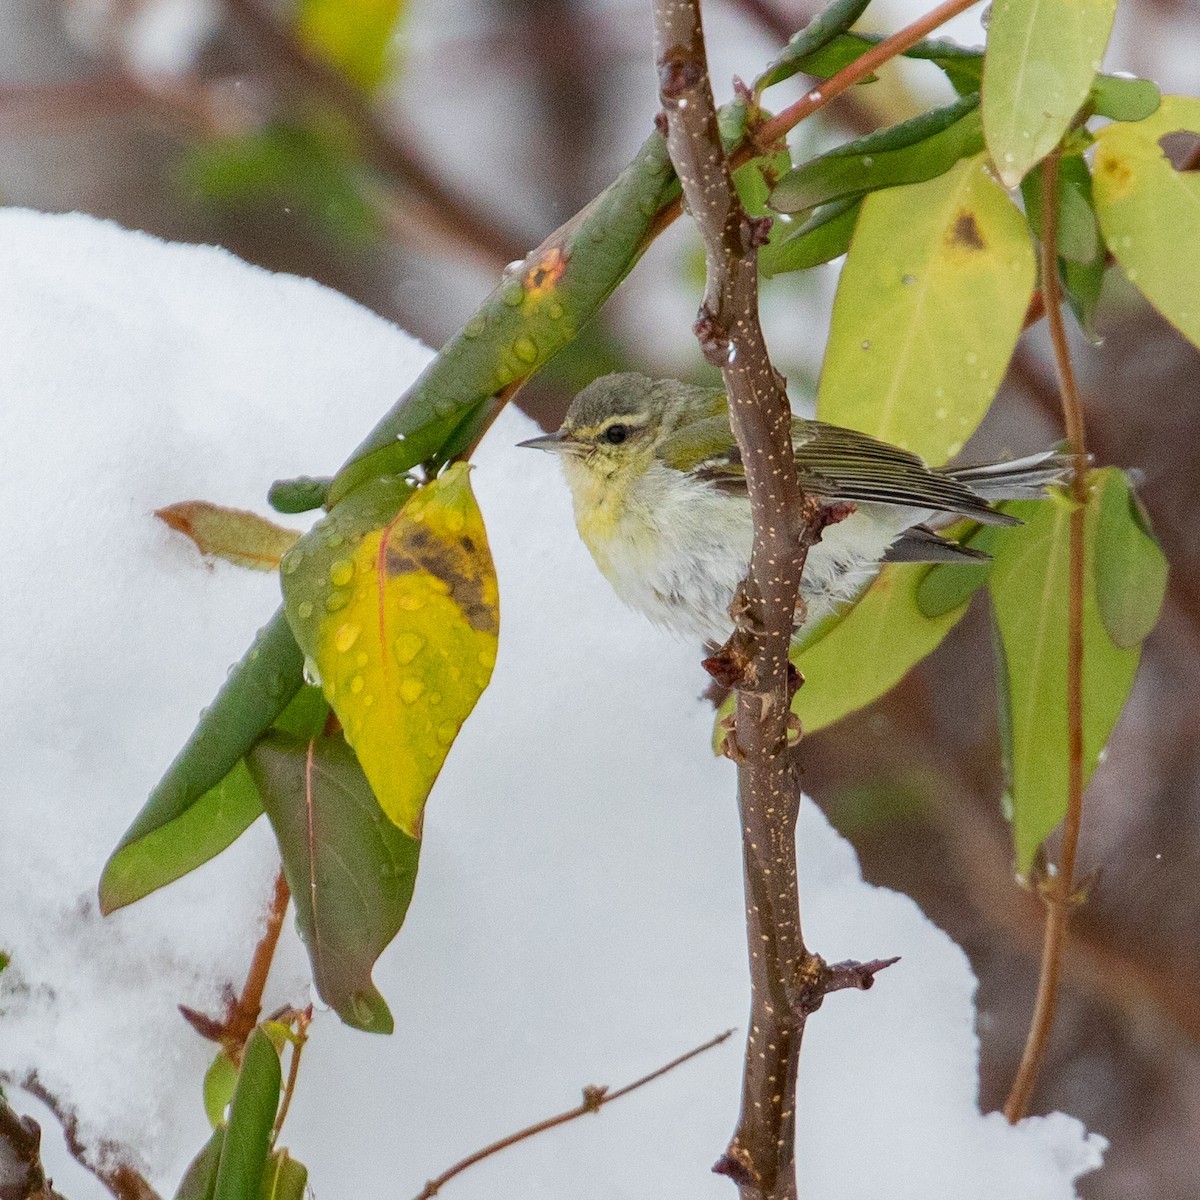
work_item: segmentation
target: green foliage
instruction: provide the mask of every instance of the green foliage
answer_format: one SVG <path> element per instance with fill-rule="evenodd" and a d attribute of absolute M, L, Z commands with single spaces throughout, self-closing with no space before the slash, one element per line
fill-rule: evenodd
<path fill-rule="evenodd" d="M 788 233 L 790 217 L 783 216 L 778 219 L 773 233 L 781 229 L 786 236 L 773 238 L 770 244 L 760 250 L 759 265 L 761 273 L 769 278 L 782 273 L 806 269 L 828 262 L 848 252 L 861 207 L 861 198 L 856 196 L 818 207 L 800 226 Z"/>
<path fill-rule="evenodd" d="M 826 421 L 855 428 L 911 450 L 937 464 L 956 454 L 981 420 L 1003 376 L 1021 328 L 1034 283 L 1034 255 L 1022 216 L 991 176 L 981 158 L 974 158 L 927 182 L 873 193 L 865 199 L 838 289 L 820 385 L 818 415 Z"/>
<path fill-rule="evenodd" d="M 1195 282 L 1200 278 L 1200 173 L 1177 171 L 1163 153 L 1161 138 L 1176 132 L 1200 133 L 1200 99 L 1167 95 L 1153 115 L 1137 123 L 1115 123 L 1099 130 L 1093 167 L 1095 206 L 1105 240 L 1127 277 L 1168 321 L 1195 345 L 1200 346 L 1200 299 Z"/>
<path fill-rule="evenodd" d="M 778 212 L 806 214 L 819 206 L 885 188 L 925 181 L 945 173 L 960 159 L 978 154 L 984 147 L 978 107 L 980 97 L 975 93 L 952 104 L 889 128 L 872 133 L 807 162 L 785 174 L 770 194 L 770 203 Z"/>
<path fill-rule="evenodd" d="M 1025 522 L 1024 528 L 1011 530 L 997 544 L 989 585 L 1003 665 L 998 672 L 1009 784 L 1009 802 L 1018 870 L 1028 871 L 1039 847 L 1065 815 L 1068 795 L 1069 745 L 1066 698 L 1068 653 L 1070 526 L 1075 503 L 1063 495 L 1047 501 L 1025 501 L 1005 506 Z M 1122 583 L 1122 592 L 1137 595 L 1138 620 L 1122 627 L 1127 632 L 1149 628 L 1157 617 L 1154 588 L 1160 576 L 1149 554 L 1123 555 L 1126 536 L 1120 529 L 1098 537 L 1106 492 L 1116 487 L 1120 500 L 1110 512 L 1109 522 L 1132 521 L 1127 501 L 1128 485 L 1121 473 L 1111 468 L 1091 473 L 1085 516 L 1082 713 L 1084 783 L 1090 778 L 1131 689 L 1140 653 L 1139 640 L 1117 645 L 1106 628 L 1097 596 L 1099 576 L 1132 567 L 1140 574 Z M 1100 556 L 1117 553 L 1117 560 L 1100 567 Z"/>
<path fill-rule="evenodd" d="M 810 67 L 812 58 L 825 46 L 850 28 L 866 8 L 871 0 L 834 0 L 807 25 L 790 39 L 786 47 L 757 79 L 753 89 L 758 95 L 767 88 L 800 72 L 816 74 Z"/>
<path fill-rule="evenodd" d="M 332 235 L 353 245 L 365 245 L 377 230 L 376 217 L 362 194 L 361 182 L 345 136 L 334 128 L 276 123 L 251 134 L 223 139 L 192 150 L 182 169 L 183 182 L 200 200 L 219 205 L 269 205 L 298 210 Z"/>
<path fill-rule="evenodd" d="M 238 1077 L 238 1067 L 225 1049 L 221 1049 L 214 1058 L 205 1076 L 203 1084 L 203 1097 L 205 1112 L 214 1131 L 220 1129 L 225 1123 L 227 1109 L 232 1100 Z"/>
<path fill-rule="evenodd" d="M 295 902 L 299 930 L 308 950 L 318 992 L 346 1023 L 366 1031 L 390 1033 L 394 1024 L 386 1003 L 371 980 L 372 965 L 403 924 L 415 883 L 420 844 L 387 820 L 353 752 L 338 738 L 303 738 L 274 734 L 259 742 L 250 755 L 250 764 L 283 855 L 284 871 Z"/>
<path fill-rule="evenodd" d="M 229 1119 L 222 1142 L 212 1190 L 212 1200 L 251 1200 L 261 1192 L 281 1091 L 282 1078 L 279 1054 L 266 1033 L 257 1027 L 246 1041 L 236 1085 L 229 1108 Z"/>
<path fill-rule="evenodd" d="M 1027 172 L 1057 145 L 1088 98 L 1107 45 L 1118 0 L 996 0 L 989 25 L 983 83 L 983 124 L 988 148 L 1004 185 L 1015 187 Z"/>

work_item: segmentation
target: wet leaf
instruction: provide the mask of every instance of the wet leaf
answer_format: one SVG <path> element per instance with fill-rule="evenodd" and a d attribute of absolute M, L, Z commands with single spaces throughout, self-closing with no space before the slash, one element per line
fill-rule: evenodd
<path fill-rule="evenodd" d="M 268 503 L 278 512 L 289 514 L 302 513 L 323 507 L 332 481 L 331 477 L 319 477 L 301 476 L 296 478 L 279 480 L 273 482 L 268 492 Z"/>
<path fill-rule="evenodd" d="M 172 882 L 207 862 L 229 846 L 263 813 L 260 797 L 243 759 L 238 761 L 224 780 L 173 816 L 138 837 L 127 836 L 127 840 L 112 856 L 101 879 L 100 894 L 102 912 L 107 913 L 131 903 Z M 318 688 L 303 687 L 273 723 L 277 728 L 305 735 L 319 733 L 329 710 Z"/>
<path fill-rule="evenodd" d="M 1156 112 L 1161 101 L 1160 93 L 1156 84 L 1149 80 L 1098 74 L 1092 88 L 1092 105 L 1097 115 L 1116 121 L 1130 122 L 1143 120 Z"/>
<path fill-rule="evenodd" d="M 983 86 L 983 127 L 991 157 L 1006 187 L 1015 187 L 1029 170 L 1057 145 L 1090 94 L 1107 45 L 1116 9 L 1116 0 L 995 0 L 988 29 Z"/>
<path fill-rule="evenodd" d="M 246 1041 L 237 1083 L 229 1109 L 229 1118 L 220 1152 L 213 1192 L 213 1200 L 251 1200 L 260 1192 L 281 1092 L 281 1071 L 279 1055 L 266 1034 L 256 1028 Z"/>
<path fill-rule="evenodd" d="M 252 512 L 222 507 L 205 501 L 187 501 L 155 510 L 155 515 L 171 528 L 190 538 L 203 555 L 217 557 L 236 565 L 258 570 L 270 571 L 277 568 L 282 556 L 300 535 L 298 531 L 283 528 Z"/>
<path fill-rule="evenodd" d="M 806 269 L 831 261 L 848 251 L 861 206 L 860 198 L 852 197 L 820 207 L 794 231 L 764 247 L 759 253 L 759 266 L 763 276 L 770 277 L 787 272 Z M 780 218 L 776 228 L 787 230 L 784 219 Z"/>
<path fill-rule="evenodd" d="M 368 92 L 375 90 L 387 77 L 390 57 L 389 50 L 396 27 L 406 6 L 402 0 L 300 0 L 297 22 L 297 32 L 302 43 L 311 51 L 338 69 L 360 88 Z"/>
<path fill-rule="evenodd" d="M 997 543 L 989 588 L 998 635 L 998 670 L 1014 842 L 1018 870 L 1027 872 L 1040 845 L 1064 818 L 1068 795 L 1067 657 L 1071 499 L 1054 494 L 1048 500 L 1013 502 L 1003 507 L 1026 522 L 1024 527 L 1007 530 Z M 1100 616 L 1096 590 L 1096 536 L 1103 495 L 1120 477 L 1115 469 L 1092 472 L 1086 513 L 1083 689 L 1084 783 L 1090 778 L 1130 692 L 1139 659 L 1139 647 L 1123 648 L 1113 643 Z"/>
<path fill-rule="evenodd" d="M 926 618 L 937 618 L 962 606 L 988 581 L 992 568 L 992 562 L 941 563 L 928 567 L 917 585 L 915 596 L 918 609 Z M 995 526 L 976 526 L 976 532 L 969 537 L 960 537 L 953 539 L 984 553 L 993 554 L 996 539 L 1003 536 L 1003 529 Z"/>
<path fill-rule="evenodd" d="M 264 1173 L 261 1195 L 263 1200 L 305 1200 L 308 1176 L 307 1169 L 285 1150 L 279 1150 L 269 1156 Z"/>
<path fill-rule="evenodd" d="M 1058 195 L 1057 250 L 1061 258 L 1084 264 L 1093 263 L 1100 251 L 1100 234 L 1092 203 L 1091 179 L 1086 165 L 1080 156 L 1067 156 L 1061 160 L 1058 175 Z M 1027 218 L 1036 237 L 1042 238 L 1044 207 L 1043 172 L 1037 171 L 1026 176 L 1021 185 Z"/>
<path fill-rule="evenodd" d="M 1099 612 L 1109 636 L 1117 647 L 1128 648 L 1138 645 L 1156 625 L 1165 595 L 1168 576 L 1167 561 L 1151 529 L 1148 517 L 1126 474 L 1117 471 L 1112 477 L 1102 495 L 1096 544 L 1095 581 Z"/>
<path fill-rule="evenodd" d="M 859 430 L 914 451 L 936 465 L 955 455 L 982 419 L 999 385 L 1020 332 L 1035 280 L 1035 257 L 1024 219 L 1003 190 L 992 180 L 981 158 L 965 160 L 934 180 L 870 194 L 864 201 L 838 289 L 819 390 L 818 417 Z"/>
<path fill-rule="evenodd" d="M 898 683 L 919 662 L 932 652 L 967 611 L 965 603 L 930 620 L 918 608 L 916 594 L 927 568 L 919 564 L 887 565 L 854 606 L 838 617 L 820 626 L 790 657 L 807 681 L 793 699 L 792 710 L 799 716 L 805 733 L 813 733 L 872 703 Z M 731 696 L 720 709 L 715 734 L 717 751 L 726 734 L 720 720 L 733 710 L 735 700 Z"/>
<path fill-rule="evenodd" d="M 1200 294 L 1195 283 L 1200 277 L 1200 172 L 1178 172 L 1166 157 L 1159 142 L 1164 136 L 1181 131 L 1200 134 L 1200 99 L 1166 95 L 1155 115 L 1136 123 L 1114 123 L 1099 130 L 1093 166 L 1093 186 L 1096 210 L 1107 244 L 1126 275 L 1160 313 L 1194 344 L 1200 347 Z"/>
<path fill-rule="evenodd" d="M 214 1194 L 216 1175 L 225 1136 L 225 1128 L 222 1126 L 215 1129 L 207 1142 L 188 1167 L 174 1195 L 174 1200 L 212 1200 Z"/>
<path fill-rule="evenodd" d="M 770 206 L 784 213 L 806 213 L 820 205 L 889 187 L 925 181 L 943 174 L 962 158 L 980 153 L 984 147 L 978 107 L 978 93 L 944 108 L 931 111 L 911 120 L 867 135 L 798 166 L 783 176 L 770 194 Z"/>
<path fill-rule="evenodd" d="M 498 638 L 498 590 L 482 519 L 471 492 L 466 464 L 456 464 L 420 491 L 384 484 L 362 501 L 337 508 L 290 551 L 283 568 L 285 603 L 299 640 L 316 665 L 327 700 L 335 710 L 385 812 L 405 832 L 418 837 L 423 805 L 457 733 L 490 679 Z"/>
<path fill-rule="evenodd" d="M 370 978 L 373 964 L 403 924 L 415 883 L 420 843 L 406 835 L 385 817 L 355 756 L 340 738 L 299 738 L 274 733 L 255 746 L 249 760 L 283 856 L 285 874 L 296 905 L 298 927 L 308 951 L 318 992 L 346 1023 L 366 1031 L 390 1033 L 394 1025 L 388 1007 Z"/>
<path fill-rule="evenodd" d="M 768 87 L 784 80 L 801 71 L 811 73 L 806 65 L 810 57 L 839 35 L 849 30 L 868 5 L 871 0 L 834 0 L 792 38 L 755 82 L 754 91 L 759 94 Z"/>

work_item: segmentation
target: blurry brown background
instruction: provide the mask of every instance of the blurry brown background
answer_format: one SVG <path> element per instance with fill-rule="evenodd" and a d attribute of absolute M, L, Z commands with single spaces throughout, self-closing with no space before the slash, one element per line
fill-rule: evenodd
<path fill-rule="evenodd" d="M 369 104 L 306 60 L 285 34 L 288 10 L 243 0 L 0 0 L 0 202 L 52 211 L 83 210 L 173 239 L 221 243 L 249 261 L 318 278 L 438 346 L 461 325 L 508 259 L 518 257 L 600 190 L 644 137 L 655 110 L 647 5 L 599 0 L 412 0 L 402 15 L 387 81 Z M 1162 620 L 1147 644 L 1135 693 L 1087 796 L 1081 870 L 1094 873 L 1068 955 L 1064 999 L 1034 1111 L 1063 1108 L 1112 1141 L 1105 1170 L 1082 1181 L 1081 1194 L 1095 1199 L 1200 1197 L 1200 533 L 1195 514 L 1200 452 L 1200 358 L 1111 272 L 1101 316 L 1102 347 L 1076 340 L 1092 450 L 1100 463 L 1139 468 L 1146 502 L 1174 571 Z M 1041 933 L 1040 902 L 1016 884 L 999 803 L 1000 773 L 987 612 L 981 599 L 940 650 L 879 704 L 804 742 L 805 786 L 859 849 L 868 879 L 908 893 L 965 948 L 978 972 L 983 1106 L 999 1107 L 1017 1066 L 1034 992 Z M 692 376 L 702 372 L 689 329 L 701 272 L 697 243 L 682 223 L 654 248 L 585 338 L 521 394 L 520 402 L 548 427 L 557 423 L 575 386 L 615 366 Z M 1168 90 L 1200 94 L 1200 7 L 1192 0 L 1123 0 L 1107 67 L 1148 75 Z M 995 406 L 967 456 L 1030 450 L 1060 437 L 1055 384 L 1040 328 L 1025 338 Z M 800 405 L 811 399 L 837 268 L 772 283 L 763 302 L 772 347 Z M 707 0 L 715 82 L 726 97 L 734 73 L 749 77 L 816 8 L 796 0 Z M 867 128 L 905 118 L 939 97 L 933 76 L 908 68 L 848 97 L 798 139 L 817 149 Z M 313 157 L 274 170 L 238 162 L 228 149 L 283 123 L 317 129 L 339 151 L 341 182 L 330 186 Z M 920 0 L 881 1 L 862 24 L 891 31 L 922 10 Z M 968 44 L 982 39 L 977 12 L 950 30 Z"/>

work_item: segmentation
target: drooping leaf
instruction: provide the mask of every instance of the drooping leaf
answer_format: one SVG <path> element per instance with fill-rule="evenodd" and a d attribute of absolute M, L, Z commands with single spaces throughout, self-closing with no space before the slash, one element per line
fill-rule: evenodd
<path fill-rule="evenodd" d="M 225 1123 L 226 1111 L 232 1100 L 238 1077 L 238 1066 L 230 1057 L 226 1050 L 220 1049 L 214 1058 L 205 1075 L 203 1086 L 203 1096 L 205 1111 L 211 1125 L 215 1131 Z"/>
<path fill-rule="evenodd" d="M 870 0 L 834 0 L 802 29 L 796 33 L 755 82 L 754 91 L 758 96 L 767 88 L 801 71 L 809 72 L 805 62 L 840 34 L 847 32 L 869 4 Z"/>
<path fill-rule="evenodd" d="M 262 814 L 262 803 L 243 759 L 238 761 L 223 780 L 172 818 L 121 845 L 108 862 L 100 884 L 101 910 L 108 913 L 131 903 L 172 882 L 207 862 L 229 846 Z M 329 709 L 318 688 L 303 687 L 273 723 L 276 728 L 306 736 L 320 732 Z"/>
<path fill-rule="evenodd" d="M 283 567 L 285 603 L 298 638 L 318 669 L 325 695 L 337 714 L 384 811 L 405 832 L 418 837 L 423 806 L 456 734 L 490 679 L 498 638 L 498 593 L 483 522 L 471 492 L 466 464 L 457 464 L 416 493 L 404 481 L 362 490 L 370 495 L 360 502 L 350 497 L 290 550 Z"/>
<path fill-rule="evenodd" d="M 861 206 L 861 198 L 853 197 L 833 202 L 817 209 L 800 225 L 790 232 L 784 216 L 779 219 L 776 228 L 785 231 L 785 235 L 760 250 L 758 267 L 764 276 L 770 277 L 787 272 L 811 268 L 831 261 L 848 251 Z"/>
<path fill-rule="evenodd" d="M 1200 291 L 1195 284 L 1200 277 L 1200 172 L 1175 170 L 1159 143 L 1164 136 L 1181 131 L 1200 135 L 1200 99 L 1167 95 L 1154 115 L 1135 123 L 1115 123 L 1099 130 L 1093 166 L 1093 187 L 1096 210 L 1107 244 L 1126 275 L 1158 311 L 1194 344 L 1200 347 Z"/>
<path fill-rule="evenodd" d="M 1090 93 L 1106 49 L 1116 9 L 1116 0 L 995 0 L 988 29 L 983 86 L 983 126 L 989 151 L 1005 186 L 1015 187 L 1027 172 L 1058 144 Z"/>
<path fill-rule="evenodd" d="M 283 554 L 300 535 L 298 531 L 283 528 L 249 511 L 227 508 L 204 501 L 186 501 L 155 510 L 155 515 L 171 528 L 190 538 L 203 555 L 221 558 L 238 566 L 267 571 L 276 569 Z"/>
<path fill-rule="evenodd" d="M 935 465 L 955 455 L 982 418 L 1002 378 L 1021 328 L 1035 278 L 1035 258 L 1023 216 L 991 177 L 981 158 L 965 160 L 934 180 L 870 194 L 864 201 L 837 293 L 819 391 L 818 416 L 829 422 L 855 428 L 916 452 Z"/>
<path fill-rule="evenodd" d="M 208 1141 L 189 1165 L 174 1195 L 174 1200 L 213 1200 L 218 1165 L 225 1136 L 225 1126 L 216 1127 Z"/>
<path fill-rule="evenodd" d="M 791 659 L 807 680 L 793 699 L 792 710 L 799 716 L 804 733 L 813 733 L 870 704 L 895 686 L 913 667 L 935 649 L 967 610 L 965 603 L 932 619 L 920 612 L 915 595 L 927 569 L 919 564 L 888 564 L 853 607 L 823 625 L 791 652 Z M 718 751 L 727 732 L 721 720 L 733 710 L 734 700 L 731 696 L 719 711 L 714 740 Z"/>
<path fill-rule="evenodd" d="M 680 192 L 662 134 L 654 133 L 612 185 L 505 274 L 503 280 L 362 443 L 334 479 L 326 502 L 332 505 L 362 483 L 388 474 L 400 474 L 421 463 L 443 464 L 465 447 L 490 414 L 493 398 L 505 388 L 528 378 L 568 343 L 620 283 L 645 247 L 646 233 L 662 205 Z"/>
<path fill-rule="evenodd" d="M 318 992 L 346 1023 L 366 1031 L 391 1033 L 392 1014 L 370 978 L 374 962 L 402 925 L 415 885 L 420 843 L 406 835 L 385 817 L 355 756 L 340 738 L 298 738 L 274 733 L 256 745 L 249 759 L 282 853 L 285 873 L 296 905 L 298 928 L 307 947 Z"/>
<path fill-rule="evenodd" d="M 306 1168 L 289 1154 L 287 1150 L 277 1150 L 268 1157 L 263 1179 L 261 1194 L 262 1200 L 306 1200 L 308 1173 Z"/>
<path fill-rule="evenodd" d="M 972 94 L 951 105 L 855 140 L 798 166 L 783 176 L 770 194 L 771 206 L 784 213 L 806 213 L 820 205 L 889 187 L 920 182 L 940 176 L 962 158 L 978 154 L 984 147 L 978 108 L 978 94 Z"/>
<path fill-rule="evenodd" d="M 989 587 L 998 635 L 998 672 L 1014 843 L 1018 870 L 1027 872 L 1039 847 L 1064 817 L 1068 796 L 1067 660 L 1069 597 L 1070 524 L 1074 501 L 1054 494 L 1046 500 L 1009 503 L 1004 507 L 1025 522 L 1024 527 L 1008 530 L 998 542 Z M 1108 469 L 1090 473 L 1085 540 L 1083 627 L 1084 651 L 1082 685 L 1085 786 L 1090 778 L 1132 687 L 1140 652 L 1139 647 L 1122 648 L 1113 643 L 1100 616 L 1096 588 L 1096 536 L 1103 495 L 1121 473 Z"/>
<path fill-rule="evenodd" d="M 237 1083 L 229 1109 L 229 1118 L 220 1152 L 213 1192 L 213 1200 L 252 1200 L 260 1193 L 281 1091 L 281 1067 L 278 1053 L 266 1034 L 256 1028 L 249 1037 L 244 1048 Z"/>
<path fill-rule="evenodd" d="M 1102 495 L 1095 553 L 1095 576 L 1097 600 L 1100 616 L 1113 643 L 1122 649 L 1137 646 L 1156 625 L 1166 591 L 1168 572 L 1167 561 L 1150 527 L 1148 515 L 1136 494 L 1127 475 L 1119 471 L 1112 476 Z"/>
<path fill-rule="evenodd" d="M 405 7 L 403 0 L 301 0 L 297 17 L 297 32 L 301 41 L 309 50 L 341 71 L 356 85 L 368 93 L 374 90 L 386 79 L 389 66 L 389 48 L 395 29 Z"/>

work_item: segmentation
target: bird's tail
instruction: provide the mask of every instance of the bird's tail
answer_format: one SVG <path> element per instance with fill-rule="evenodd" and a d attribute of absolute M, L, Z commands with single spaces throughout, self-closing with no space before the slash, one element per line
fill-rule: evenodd
<path fill-rule="evenodd" d="M 1069 478 L 1074 462 L 1073 456 L 1052 450 L 1042 452 L 1011 461 L 946 469 L 943 473 L 970 488 L 982 498 L 990 502 L 1040 497 L 1049 485 L 1063 482 Z"/>

